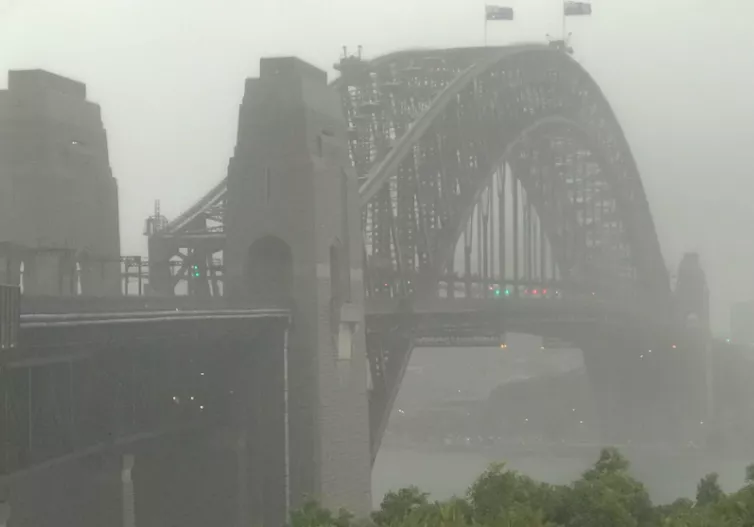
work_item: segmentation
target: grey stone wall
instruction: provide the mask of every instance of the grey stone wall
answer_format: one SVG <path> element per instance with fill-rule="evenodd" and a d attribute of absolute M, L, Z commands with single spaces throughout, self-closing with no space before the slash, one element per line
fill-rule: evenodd
<path fill-rule="evenodd" d="M 320 498 L 327 506 L 344 506 L 361 515 L 369 510 L 371 476 L 363 308 L 361 273 L 362 246 L 357 188 L 348 154 L 345 124 L 338 95 L 328 87 L 325 73 L 295 58 L 262 59 L 259 79 L 248 79 L 239 118 L 237 147 L 229 165 L 226 264 L 228 291 L 241 297 L 247 294 L 250 277 L 246 275 L 249 249 L 255 241 L 272 236 L 290 246 L 293 262 L 293 283 L 289 292 L 295 305 L 294 329 L 289 339 L 290 457 L 292 506 L 297 506 L 305 495 Z M 350 352 L 340 357 L 337 348 L 340 309 L 342 303 L 356 306 L 357 329 Z M 339 247 L 339 276 L 337 289 L 331 285 L 331 247 Z M 350 280 L 351 295 L 333 293 Z"/>
<path fill-rule="evenodd" d="M 0 242 L 13 242 L 29 248 L 66 249 L 87 253 L 90 260 L 112 261 L 120 258 L 119 220 L 117 184 L 110 169 L 106 132 L 103 126 L 99 105 L 86 100 L 86 88 L 84 84 L 42 70 L 9 71 L 7 90 L 0 91 Z M 117 274 L 120 266 L 106 265 L 104 271 L 109 277 L 109 289 L 117 288 Z"/>

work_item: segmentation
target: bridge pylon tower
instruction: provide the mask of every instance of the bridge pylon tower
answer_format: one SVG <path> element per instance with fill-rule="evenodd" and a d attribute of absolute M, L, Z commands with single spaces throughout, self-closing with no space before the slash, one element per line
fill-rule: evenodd
<path fill-rule="evenodd" d="M 231 301 L 293 304 L 295 325 L 287 346 L 287 355 L 252 359 L 276 363 L 276 368 L 286 370 L 282 378 L 268 373 L 257 388 L 265 397 L 250 404 L 250 423 L 259 423 L 258 416 L 271 415 L 270 407 L 282 408 L 286 419 L 248 428 L 250 464 L 260 466 L 249 471 L 250 489 L 264 488 L 265 525 L 282 524 L 284 509 L 299 505 L 304 497 L 320 498 L 327 506 L 346 507 L 358 514 L 369 512 L 371 478 L 362 267 L 363 248 L 357 180 L 349 157 L 347 129 L 338 93 L 327 85 L 326 73 L 296 58 L 262 59 L 259 79 L 248 79 L 240 110 L 237 147 L 229 165 L 225 229 L 227 240 L 225 252 L 226 294 Z M 269 507 L 271 500 L 283 499 L 278 507 Z M 281 446 L 272 453 L 271 445 Z"/>

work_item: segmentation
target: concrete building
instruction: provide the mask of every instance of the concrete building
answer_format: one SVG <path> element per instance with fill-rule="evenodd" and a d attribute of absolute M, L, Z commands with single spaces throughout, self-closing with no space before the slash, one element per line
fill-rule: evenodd
<path fill-rule="evenodd" d="M 86 293 L 97 296 L 115 294 L 119 291 L 120 246 L 117 184 L 110 169 L 106 132 L 103 126 L 100 106 L 86 99 L 86 86 L 82 83 L 41 70 L 9 71 L 7 89 L 0 91 L 0 250 L 0 281 L 15 283 L 22 282 L 27 291 L 42 294 L 71 294 Z"/>

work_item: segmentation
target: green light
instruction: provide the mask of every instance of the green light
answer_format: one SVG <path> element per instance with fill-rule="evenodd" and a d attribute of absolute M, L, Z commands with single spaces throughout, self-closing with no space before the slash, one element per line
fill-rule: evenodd
<path fill-rule="evenodd" d="M 499 296 L 498 297 L 502 294 L 501 293 L 499 289 L 496 289 L 495 292 L 495 296 Z"/>
<path fill-rule="evenodd" d="M 505 291 L 505 296 L 510 296 L 510 291 L 511 290 L 507 289 Z"/>

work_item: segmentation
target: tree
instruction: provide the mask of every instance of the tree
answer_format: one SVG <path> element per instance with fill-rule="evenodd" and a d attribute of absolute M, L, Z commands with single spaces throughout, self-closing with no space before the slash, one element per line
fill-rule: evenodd
<path fill-rule="evenodd" d="M 577 507 L 570 517 L 566 514 L 566 520 L 578 517 L 578 521 L 605 521 L 605 517 L 613 517 L 611 525 L 624 525 L 651 526 L 655 521 L 656 512 L 646 489 L 643 484 L 632 477 L 629 472 L 629 462 L 614 447 L 601 450 L 600 456 L 594 466 L 583 474 L 582 478 L 573 485 L 574 492 L 564 502 L 566 508 Z"/>
<path fill-rule="evenodd" d="M 476 521 L 481 523 L 499 520 L 506 518 L 515 510 L 517 515 L 532 518 L 538 514 L 544 519 L 552 513 L 556 506 L 556 487 L 536 482 L 530 478 L 505 469 L 505 464 L 492 464 L 471 486 L 468 493 L 468 499 L 474 511 L 474 517 Z"/>
<path fill-rule="evenodd" d="M 415 486 L 401 489 L 396 492 L 388 492 L 383 499 L 379 510 L 372 514 L 372 520 L 379 526 L 387 527 L 399 524 L 415 510 L 428 505 L 427 494 L 422 492 Z"/>
<path fill-rule="evenodd" d="M 725 495 L 720 486 L 718 480 L 720 476 L 716 473 L 710 473 L 701 479 L 697 486 L 696 501 L 697 506 L 705 506 L 718 503 L 723 499 Z"/>
<path fill-rule="evenodd" d="M 292 512 L 290 521 L 291 527 L 349 527 L 353 519 L 353 515 L 344 509 L 340 510 L 336 517 L 331 511 L 322 507 L 317 501 L 307 501 L 300 510 Z"/>
<path fill-rule="evenodd" d="M 290 527 L 747 527 L 754 526 L 754 464 L 746 468 L 746 485 L 736 492 L 726 495 L 720 487 L 717 474 L 713 473 L 702 478 L 698 484 L 696 500 L 680 499 L 668 505 L 653 507 L 645 487 L 630 475 L 628 462 L 616 449 L 604 449 L 593 466 L 571 485 L 557 486 L 540 483 L 505 468 L 504 464 L 492 464 L 471 486 L 465 498 L 455 498 L 442 502 L 430 502 L 427 495 L 414 486 L 386 494 L 379 510 L 370 515 L 372 520 L 355 521 L 352 515 L 342 509 L 336 515 L 314 502 L 308 502 L 299 510 L 292 513 Z"/>

